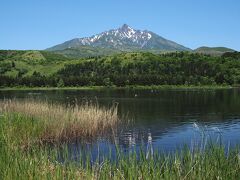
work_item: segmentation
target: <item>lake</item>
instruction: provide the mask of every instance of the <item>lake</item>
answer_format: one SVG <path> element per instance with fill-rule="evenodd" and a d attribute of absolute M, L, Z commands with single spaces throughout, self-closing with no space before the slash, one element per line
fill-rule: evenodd
<path fill-rule="evenodd" d="M 85 101 L 90 100 L 99 103 L 100 106 L 110 106 L 114 103 L 118 103 L 119 111 L 120 116 L 127 116 L 134 121 L 127 128 L 117 134 L 114 141 L 106 137 L 100 137 L 95 141 L 79 144 L 69 144 L 69 150 L 73 151 L 74 158 L 78 157 L 79 149 L 91 150 L 94 159 L 100 151 L 105 154 L 109 153 L 110 148 L 113 152 L 116 143 L 127 153 L 134 148 L 145 147 L 147 150 L 150 146 L 161 151 L 168 152 L 173 151 L 185 145 L 192 146 L 199 143 L 202 139 L 203 132 L 207 138 L 211 138 L 215 141 L 224 143 L 226 147 L 230 146 L 234 146 L 240 142 L 240 89 L 235 89 L 205 89 L 197 90 L 189 89 L 185 90 L 181 89 L 141 90 L 126 89 L 116 90 L 38 90 L 20 90 L 0 91 L 0 98 L 22 99 L 26 98 L 43 99 L 52 102 L 57 102 L 65 104 Z"/>

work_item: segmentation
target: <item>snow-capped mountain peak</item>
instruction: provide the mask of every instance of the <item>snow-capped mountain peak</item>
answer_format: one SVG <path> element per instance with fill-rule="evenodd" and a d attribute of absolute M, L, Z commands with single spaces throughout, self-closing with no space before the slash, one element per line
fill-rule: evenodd
<path fill-rule="evenodd" d="M 63 50 L 67 48 L 77 48 L 83 46 L 100 47 L 105 48 L 109 48 L 123 50 L 139 50 L 137 49 L 148 50 L 189 50 L 189 49 L 176 43 L 163 38 L 154 33 L 150 31 L 144 30 L 145 31 L 135 29 L 124 23 L 121 27 L 107 31 L 94 35 L 90 37 L 80 38 L 73 39 L 62 44 L 53 47 L 48 49 L 49 50 Z"/>
<path fill-rule="evenodd" d="M 122 27 L 119 28 L 120 30 L 125 31 L 133 31 L 135 30 L 126 24 L 123 24 Z"/>
<path fill-rule="evenodd" d="M 82 38 L 78 38 L 79 45 L 83 45 L 98 46 L 98 44 L 102 44 L 100 42 L 110 43 L 109 44 L 109 45 L 114 47 L 115 48 L 119 48 L 119 46 L 123 46 L 124 44 L 128 44 L 124 41 L 128 41 L 128 43 L 133 43 L 141 48 L 143 48 L 146 43 L 147 45 L 147 41 L 151 39 L 152 36 L 150 32 L 146 31 L 135 30 L 126 24 L 125 23 L 122 27 L 101 33 L 90 37 Z"/>
<path fill-rule="evenodd" d="M 122 33 L 127 35 L 128 38 L 130 38 L 137 32 L 135 30 L 126 24 L 125 23 L 122 27 L 117 30 L 118 31 Z"/>

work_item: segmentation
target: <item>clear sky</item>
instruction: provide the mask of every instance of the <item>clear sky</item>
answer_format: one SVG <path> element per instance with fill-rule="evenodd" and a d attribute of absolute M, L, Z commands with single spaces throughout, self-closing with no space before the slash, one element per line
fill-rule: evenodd
<path fill-rule="evenodd" d="M 202 46 L 226 46 L 240 51 L 240 0 L 0 0 L 0 49 L 44 49 L 49 47 L 77 37 L 86 37 L 107 30 L 120 27 L 125 23 L 136 29 L 147 29 L 156 33 L 161 36 L 193 49 Z"/>

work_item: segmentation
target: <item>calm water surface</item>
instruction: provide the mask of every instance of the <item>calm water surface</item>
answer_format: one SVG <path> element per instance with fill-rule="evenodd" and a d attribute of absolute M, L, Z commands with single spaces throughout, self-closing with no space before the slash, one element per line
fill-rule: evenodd
<path fill-rule="evenodd" d="M 138 148 L 141 146 L 148 148 L 151 146 L 155 149 L 167 152 L 172 151 L 180 147 L 184 144 L 191 146 L 196 142 L 200 142 L 202 130 L 218 141 L 220 134 L 222 142 L 228 146 L 234 146 L 240 142 L 240 89 L 228 89 L 222 90 L 216 90 L 72 90 L 30 91 L 0 91 L 0 98 L 14 98 L 18 99 L 27 98 L 46 99 L 47 101 L 54 102 L 68 103 L 77 101 L 80 102 L 86 99 L 96 101 L 102 106 L 110 106 L 115 102 L 119 103 L 119 115 L 127 115 L 135 121 L 132 126 L 117 135 L 115 142 L 126 152 L 134 148 Z M 73 153 L 74 158 L 77 158 L 79 149 L 84 148 L 91 151 L 95 158 L 100 150 L 104 154 L 109 153 L 109 149 L 115 150 L 112 140 L 105 138 L 100 138 L 96 141 L 82 144 L 70 144 L 69 148 Z"/>

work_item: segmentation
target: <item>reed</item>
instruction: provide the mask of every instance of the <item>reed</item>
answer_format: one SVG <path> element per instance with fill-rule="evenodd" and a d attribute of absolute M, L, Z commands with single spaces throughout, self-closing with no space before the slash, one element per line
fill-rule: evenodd
<path fill-rule="evenodd" d="M 61 146 L 50 146 L 46 144 L 40 146 L 34 143 L 26 149 L 22 147 L 23 142 L 30 142 L 40 137 L 46 139 L 45 133 L 50 133 L 48 128 L 57 128 L 52 130 L 54 131 L 50 137 L 62 140 L 61 133 L 59 130 L 63 129 L 67 126 L 62 126 L 59 122 L 69 121 L 68 123 L 72 124 L 72 117 L 78 118 L 79 126 L 84 122 L 88 125 L 84 126 L 94 130 L 87 133 L 80 128 L 76 131 L 81 135 L 89 135 L 94 136 L 97 131 L 96 127 L 106 128 L 110 126 L 113 127 L 118 120 L 115 107 L 111 110 L 106 109 L 102 109 L 95 105 L 88 104 L 84 106 L 68 108 L 57 105 L 36 102 L 22 101 L 24 102 L 12 101 L 1 102 L 0 125 L 0 179 L 8 180 L 23 179 L 200 179 L 240 179 L 240 158 L 239 149 L 226 148 L 219 144 L 210 143 L 204 149 L 196 147 L 194 151 L 186 147 L 173 153 L 165 154 L 155 150 L 149 155 L 143 150 L 139 152 L 135 151 L 127 154 L 120 150 L 117 151 L 116 159 L 113 160 L 108 157 L 104 157 L 102 162 L 98 163 L 90 163 L 91 152 L 84 157 L 81 156 L 78 161 L 69 161 L 71 154 L 65 144 L 61 144 Z M 110 115 L 115 119 L 109 119 L 109 126 L 103 123 L 101 118 L 109 118 Z M 71 139 L 73 133 L 66 133 L 65 131 L 64 136 L 67 140 Z M 84 120 L 76 115 L 71 115 L 70 112 L 84 114 Z M 59 161 L 59 152 L 60 152 L 66 161 Z M 91 115 L 97 116 L 95 111 L 100 112 L 97 119 Z M 96 123 L 95 128 L 91 127 L 93 120 Z M 90 119 L 87 117 L 92 117 L 91 123 L 86 121 Z M 74 131 L 78 128 L 73 128 Z"/>
<path fill-rule="evenodd" d="M 0 102 L 0 112 L 4 113 L 9 116 L 22 116 L 24 119 L 23 125 L 28 126 L 32 126 L 30 123 L 35 120 L 33 129 L 34 127 L 37 132 L 38 140 L 41 142 L 48 142 L 52 143 L 61 142 L 71 141 L 79 139 L 98 136 L 110 131 L 116 129 L 118 124 L 120 120 L 117 113 L 117 105 L 113 105 L 113 106 L 109 108 L 101 107 L 96 103 L 95 104 L 87 102 L 81 105 L 69 106 L 65 107 L 61 105 L 57 104 L 50 104 L 46 102 L 37 101 L 31 100 L 25 100 L 21 101 L 17 100 L 6 100 Z M 30 124 L 27 124 L 29 120 Z M 29 134 L 32 136 L 34 134 Z"/>

